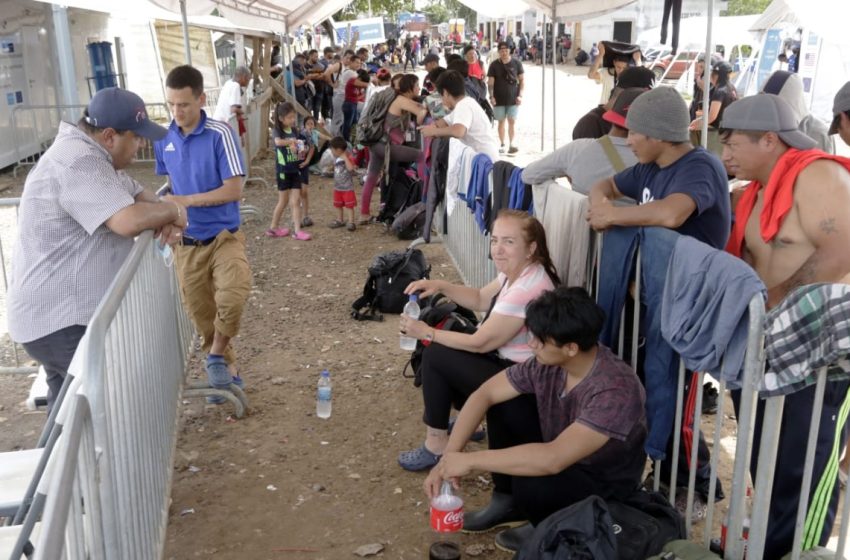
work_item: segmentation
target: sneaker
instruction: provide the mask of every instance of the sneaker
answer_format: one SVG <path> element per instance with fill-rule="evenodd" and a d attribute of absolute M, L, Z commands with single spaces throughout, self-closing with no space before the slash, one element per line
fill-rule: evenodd
<path fill-rule="evenodd" d="M 531 538 L 534 532 L 534 527 L 529 522 L 518 527 L 509 529 L 501 532 L 496 535 L 495 542 L 496 547 L 504 552 L 516 553 L 522 548 L 526 541 Z"/>
<path fill-rule="evenodd" d="M 712 383 L 705 383 L 703 387 L 702 414 L 713 414 L 717 413 L 719 393 Z"/>
<path fill-rule="evenodd" d="M 465 513 L 462 531 L 466 533 L 484 533 L 500 527 L 514 527 L 522 524 L 527 521 L 515 506 L 512 495 L 493 491 L 490 503 L 482 509 Z"/>
<path fill-rule="evenodd" d="M 507 153 L 511 155 L 518 153 L 518 148 L 514 146 L 510 146 Z"/>
<path fill-rule="evenodd" d="M 272 228 L 268 229 L 265 233 L 266 236 L 276 238 L 286 237 L 290 235 L 290 229 L 285 227 L 281 228 Z"/>
<path fill-rule="evenodd" d="M 499 154 L 505 154 L 505 148 L 504 144 L 501 144 L 499 150 Z"/>
<path fill-rule="evenodd" d="M 209 385 L 213 388 L 218 389 L 228 389 L 233 380 L 228 366 L 223 357 L 216 357 L 214 358 L 208 357 L 205 366 Z M 223 396 L 216 395 L 205 397 L 208 404 L 222 404 L 227 401 Z"/>
<path fill-rule="evenodd" d="M 308 233 L 305 231 L 301 230 L 292 234 L 292 238 L 301 241 L 307 241 L 312 239 L 312 236 Z"/>

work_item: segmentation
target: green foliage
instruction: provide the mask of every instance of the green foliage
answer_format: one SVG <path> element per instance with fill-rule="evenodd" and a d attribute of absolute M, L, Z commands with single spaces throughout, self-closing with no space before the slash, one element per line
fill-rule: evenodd
<path fill-rule="evenodd" d="M 431 0 L 427 6 L 420 11 L 428 15 L 429 20 L 432 25 L 436 25 L 446 22 L 453 18 L 461 18 L 465 20 L 467 29 L 474 28 L 477 26 L 477 15 L 475 11 L 457 0 Z"/>
<path fill-rule="evenodd" d="M 721 12 L 721 15 L 728 16 L 751 15 L 763 13 L 772 0 L 729 0 L 727 10 Z"/>
<path fill-rule="evenodd" d="M 414 11 L 414 0 L 371 0 L 371 7 L 372 15 L 376 17 L 383 16 L 388 16 L 393 22 L 396 18 L 398 13 L 404 11 Z M 369 0 L 353 0 L 348 6 L 333 16 L 336 21 L 356 18 L 360 14 L 367 15 L 369 12 Z"/>

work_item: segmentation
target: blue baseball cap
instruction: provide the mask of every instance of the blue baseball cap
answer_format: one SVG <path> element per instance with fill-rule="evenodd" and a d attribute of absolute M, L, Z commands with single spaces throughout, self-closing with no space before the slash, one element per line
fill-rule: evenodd
<path fill-rule="evenodd" d="M 165 137 L 167 133 L 167 129 L 151 121 L 148 116 L 144 102 L 138 95 L 130 91 L 115 87 L 101 89 L 95 94 L 88 105 L 86 120 L 90 125 L 100 128 L 111 128 L 123 131 L 129 130 L 140 136 L 153 141 L 157 141 Z"/>

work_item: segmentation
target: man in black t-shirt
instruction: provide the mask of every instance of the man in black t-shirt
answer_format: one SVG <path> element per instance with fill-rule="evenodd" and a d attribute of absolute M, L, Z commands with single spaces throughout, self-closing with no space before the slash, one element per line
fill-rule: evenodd
<path fill-rule="evenodd" d="M 524 86 L 524 71 L 522 63 L 518 60 L 511 57 L 510 47 L 507 42 L 502 41 L 498 45 L 499 58 L 489 65 L 488 72 L 488 87 L 490 98 L 490 102 L 494 109 L 494 114 L 498 124 L 498 131 L 500 142 L 500 153 L 504 153 L 505 120 L 508 120 L 508 129 L 509 145 L 508 154 L 515 154 L 519 150 L 514 146 L 515 124 L 518 113 L 518 107 L 521 103 Z"/>

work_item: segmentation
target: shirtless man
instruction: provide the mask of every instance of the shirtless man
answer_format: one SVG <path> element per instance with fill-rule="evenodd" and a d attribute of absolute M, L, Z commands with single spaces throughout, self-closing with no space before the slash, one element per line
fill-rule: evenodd
<path fill-rule="evenodd" d="M 740 100 L 729 106 L 722 119 L 721 134 L 724 164 L 737 178 L 752 181 L 738 199 L 735 210 L 736 218 L 727 251 L 742 258 L 754 268 L 768 289 L 768 308 L 775 306 L 795 288 L 812 283 L 840 281 L 850 270 L 850 162 L 814 149 L 816 142 L 798 130 L 793 110 L 784 100 L 772 94 L 761 94 Z M 764 558 L 779 558 L 791 550 L 803 471 L 800 450 L 806 447 L 815 386 L 786 396 L 769 516 Z M 839 489 L 835 475 L 838 457 L 833 451 L 834 439 L 844 440 L 843 427 L 837 420 L 850 383 L 846 381 L 827 383 L 814 468 L 813 493 L 816 488 L 821 499 L 811 502 L 804 531 L 825 546 L 834 521 Z M 757 416 L 751 473 L 755 476 L 762 422 L 761 405 Z M 828 504 L 822 499 L 824 490 L 832 493 Z"/>

